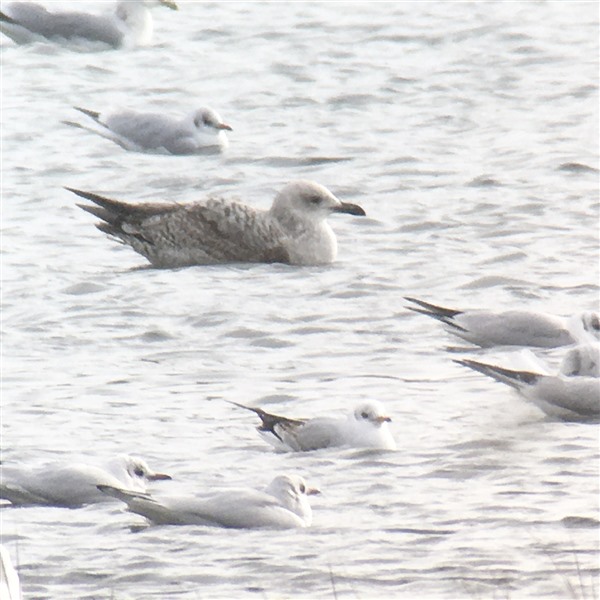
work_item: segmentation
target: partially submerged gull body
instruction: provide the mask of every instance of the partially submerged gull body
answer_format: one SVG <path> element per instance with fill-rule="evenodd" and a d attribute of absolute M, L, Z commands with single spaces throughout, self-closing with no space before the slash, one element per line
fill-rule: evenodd
<path fill-rule="evenodd" d="M 366 214 L 359 205 L 342 202 L 325 187 L 313 181 L 297 180 L 289 183 L 277 194 L 270 209 L 260 210 L 244 204 L 224 199 L 214 199 L 186 204 L 164 203 L 147 203 L 131 204 L 106 198 L 93 193 L 67 188 L 82 198 L 92 201 L 94 205 L 82 204 L 78 206 L 103 220 L 96 226 L 102 231 L 120 240 L 148 259 L 152 266 L 166 268 L 225 263 L 284 263 L 296 265 L 314 265 L 331 263 L 337 257 L 337 243 L 335 235 L 326 220 L 333 212 L 362 216 Z"/>
<path fill-rule="evenodd" d="M 59 42 L 68 42 L 104 44 L 116 48 L 124 46 L 145 45 L 150 43 L 153 31 L 153 23 L 149 8 L 154 5 L 160 5 L 177 10 L 177 4 L 170 0 L 127 0 L 117 2 L 112 13 L 103 15 L 86 13 L 75 11 L 51 11 L 39 4 L 31 2 L 14 2 L 3 5 L 0 14 L 0 31 L 17 43 L 21 44 L 44 40 Z"/>

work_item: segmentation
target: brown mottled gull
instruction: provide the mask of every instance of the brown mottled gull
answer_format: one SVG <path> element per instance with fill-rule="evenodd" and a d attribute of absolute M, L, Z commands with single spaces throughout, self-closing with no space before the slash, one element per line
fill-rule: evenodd
<path fill-rule="evenodd" d="M 297 265 L 312 265 L 329 263 L 335 260 L 337 253 L 337 240 L 326 219 L 331 213 L 366 214 L 360 206 L 342 202 L 323 186 L 309 180 L 297 180 L 289 183 L 277 194 L 270 209 L 261 210 L 236 202 L 224 199 L 212 199 L 186 204 L 164 203 L 131 204 L 109 199 L 92 193 L 66 188 L 79 196 L 94 202 L 96 206 L 78 205 L 103 220 L 96 226 L 102 231 L 117 238 L 147 258 L 153 266 L 164 268 L 236 262 L 286 263 Z"/>

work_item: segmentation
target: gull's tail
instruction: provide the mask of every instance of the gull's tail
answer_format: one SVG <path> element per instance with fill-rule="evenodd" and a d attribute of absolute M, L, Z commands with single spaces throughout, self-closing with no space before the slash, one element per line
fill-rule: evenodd
<path fill-rule="evenodd" d="M 463 360 L 454 360 L 456 363 L 469 368 L 510 386 L 519 389 L 526 385 L 534 385 L 542 375 L 527 371 L 521 371 L 513 370 L 472 360 L 465 359 Z"/>
<path fill-rule="evenodd" d="M 455 323 L 454 318 L 462 313 L 464 311 L 434 305 L 412 297 L 404 297 L 404 299 L 417 305 L 419 308 L 412 306 L 406 306 L 406 308 L 414 312 L 434 318 L 450 326 L 463 331 L 467 331 L 463 328 Z"/>

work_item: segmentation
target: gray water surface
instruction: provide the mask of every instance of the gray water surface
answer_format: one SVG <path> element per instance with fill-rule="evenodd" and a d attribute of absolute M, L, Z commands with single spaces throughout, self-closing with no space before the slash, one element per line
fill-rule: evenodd
<path fill-rule="evenodd" d="M 120 452 L 136 453 L 175 480 L 154 485 L 156 491 L 200 493 L 227 486 L 263 487 L 278 473 L 298 472 L 324 493 L 313 500 L 314 524 L 308 530 L 273 532 L 163 526 L 138 529 L 143 520 L 114 505 L 71 510 L 56 508 L 2 508 L 2 539 L 18 564 L 26 598 L 58 599 L 229 598 L 593 598 L 598 596 L 599 446 L 597 426 L 554 422 L 504 387 L 454 364 L 448 346 L 456 345 L 434 321 L 405 310 L 405 294 L 453 307 L 527 308 L 565 315 L 598 308 L 598 4 L 580 2 L 214 3 L 180 2 L 180 12 L 156 10 L 154 45 L 129 51 L 87 52 L 45 43 L 19 47 L 2 38 L 2 460 L 6 463 L 82 459 L 97 463 Z M 128 200 L 192 201 L 212 194 L 236 197 L 264 209 L 287 180 L 310 177 L 366 210 L 367 218 L 332 217 L 339 244 L 339 260 L 330 266 L 236 265 L 152 271 L 141 256 L 103 236 L 64 185 Z M 174 157 L 127 152 L 106 140 L 61 123 L 74 118 L 73 105 L 100 111 L 118 107 L 183 114 L 198 106 L 212 105 L 233 128 L 225 155 Z M 281 455 L 272 452 L 255 432 L 253 416 L 224 402 L 231 399 L 292 416 L 335 415 L 370 397 L 383 401 L 392 417 L 398 451 L 379 454 L 345 449 Z M 503 356 L 493 350 L 461 353 L 494 362 Z M 542 356 L 556 365 L 562 355 L 559 349 Z M 79 2 L 92 11 L 101 3 Z"/>

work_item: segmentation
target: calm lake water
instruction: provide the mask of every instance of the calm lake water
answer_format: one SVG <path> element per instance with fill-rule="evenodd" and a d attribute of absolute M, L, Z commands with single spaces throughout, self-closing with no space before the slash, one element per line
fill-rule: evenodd
<path fill-rule="evenodd" d="M 597 426 L 552 421 L 504 387 L 452 363 L 451 341 L 436 322 L 405 310 L 403 296 L 410 295 L 453 307 L 529 308 L 565 315 L 599 308 L 598 4 L 593 2 L 181 3 L 178 13 L 156 8 L 154 44 L 133 50 L 89 52 L 43 43 L 19 47 L 2 38 L 2 459 L 6 464 L 78 459 L 98 463 L 121 452 L 136 453 L 175 480 L 154 485 L 156 491 L 200 493 L 227 486 L 263 487 L 278 473 L 298 472 L 324 492 L 313 500 L 314 526 L 303 531 L 235 531 L 196 527 L 134 528 L 144 520 L 113 505 L 72 510 L 53 508 L 2 509 L 2 540 L 18 565 L 26 598 L 52 599 L 239 598 L 598 598 L 599 443 Z M 102 235 L 63 185 L 98 192 L 124 200 L 192 201 L 211 194 L 235 197 L 264 208 L 287 180 L 310 177 L 366 210 L 368 218 L 332 217 L 339 244 L 338 262 L 328 266 L 234 265 L 167 270 L 140 269 L 145 259 Z M 126 152 L 110 142 L 62 123 L 77 117 L 73 105 L 100 111 L 118 107 L 182 114 L 202 105 L 213 106 L 232 127 L 229 150 L 221 156 L 174 157 Z M 371 397 L 382 401 L 390 413 L 398 450 L 390 454 L 342 450 L 283 455 L 271 452 L 254 431 L 255 419 L 224 400 L 255 404 L 289 416 L 336 415 Z M 498 362 L 507 354 L 492 350 L 460 354 Z M 77 2 L 80 9 L 102 10 L 101 2 Z M 555 365 L 563 354 L 558 349 L 543 356 Z"/>

